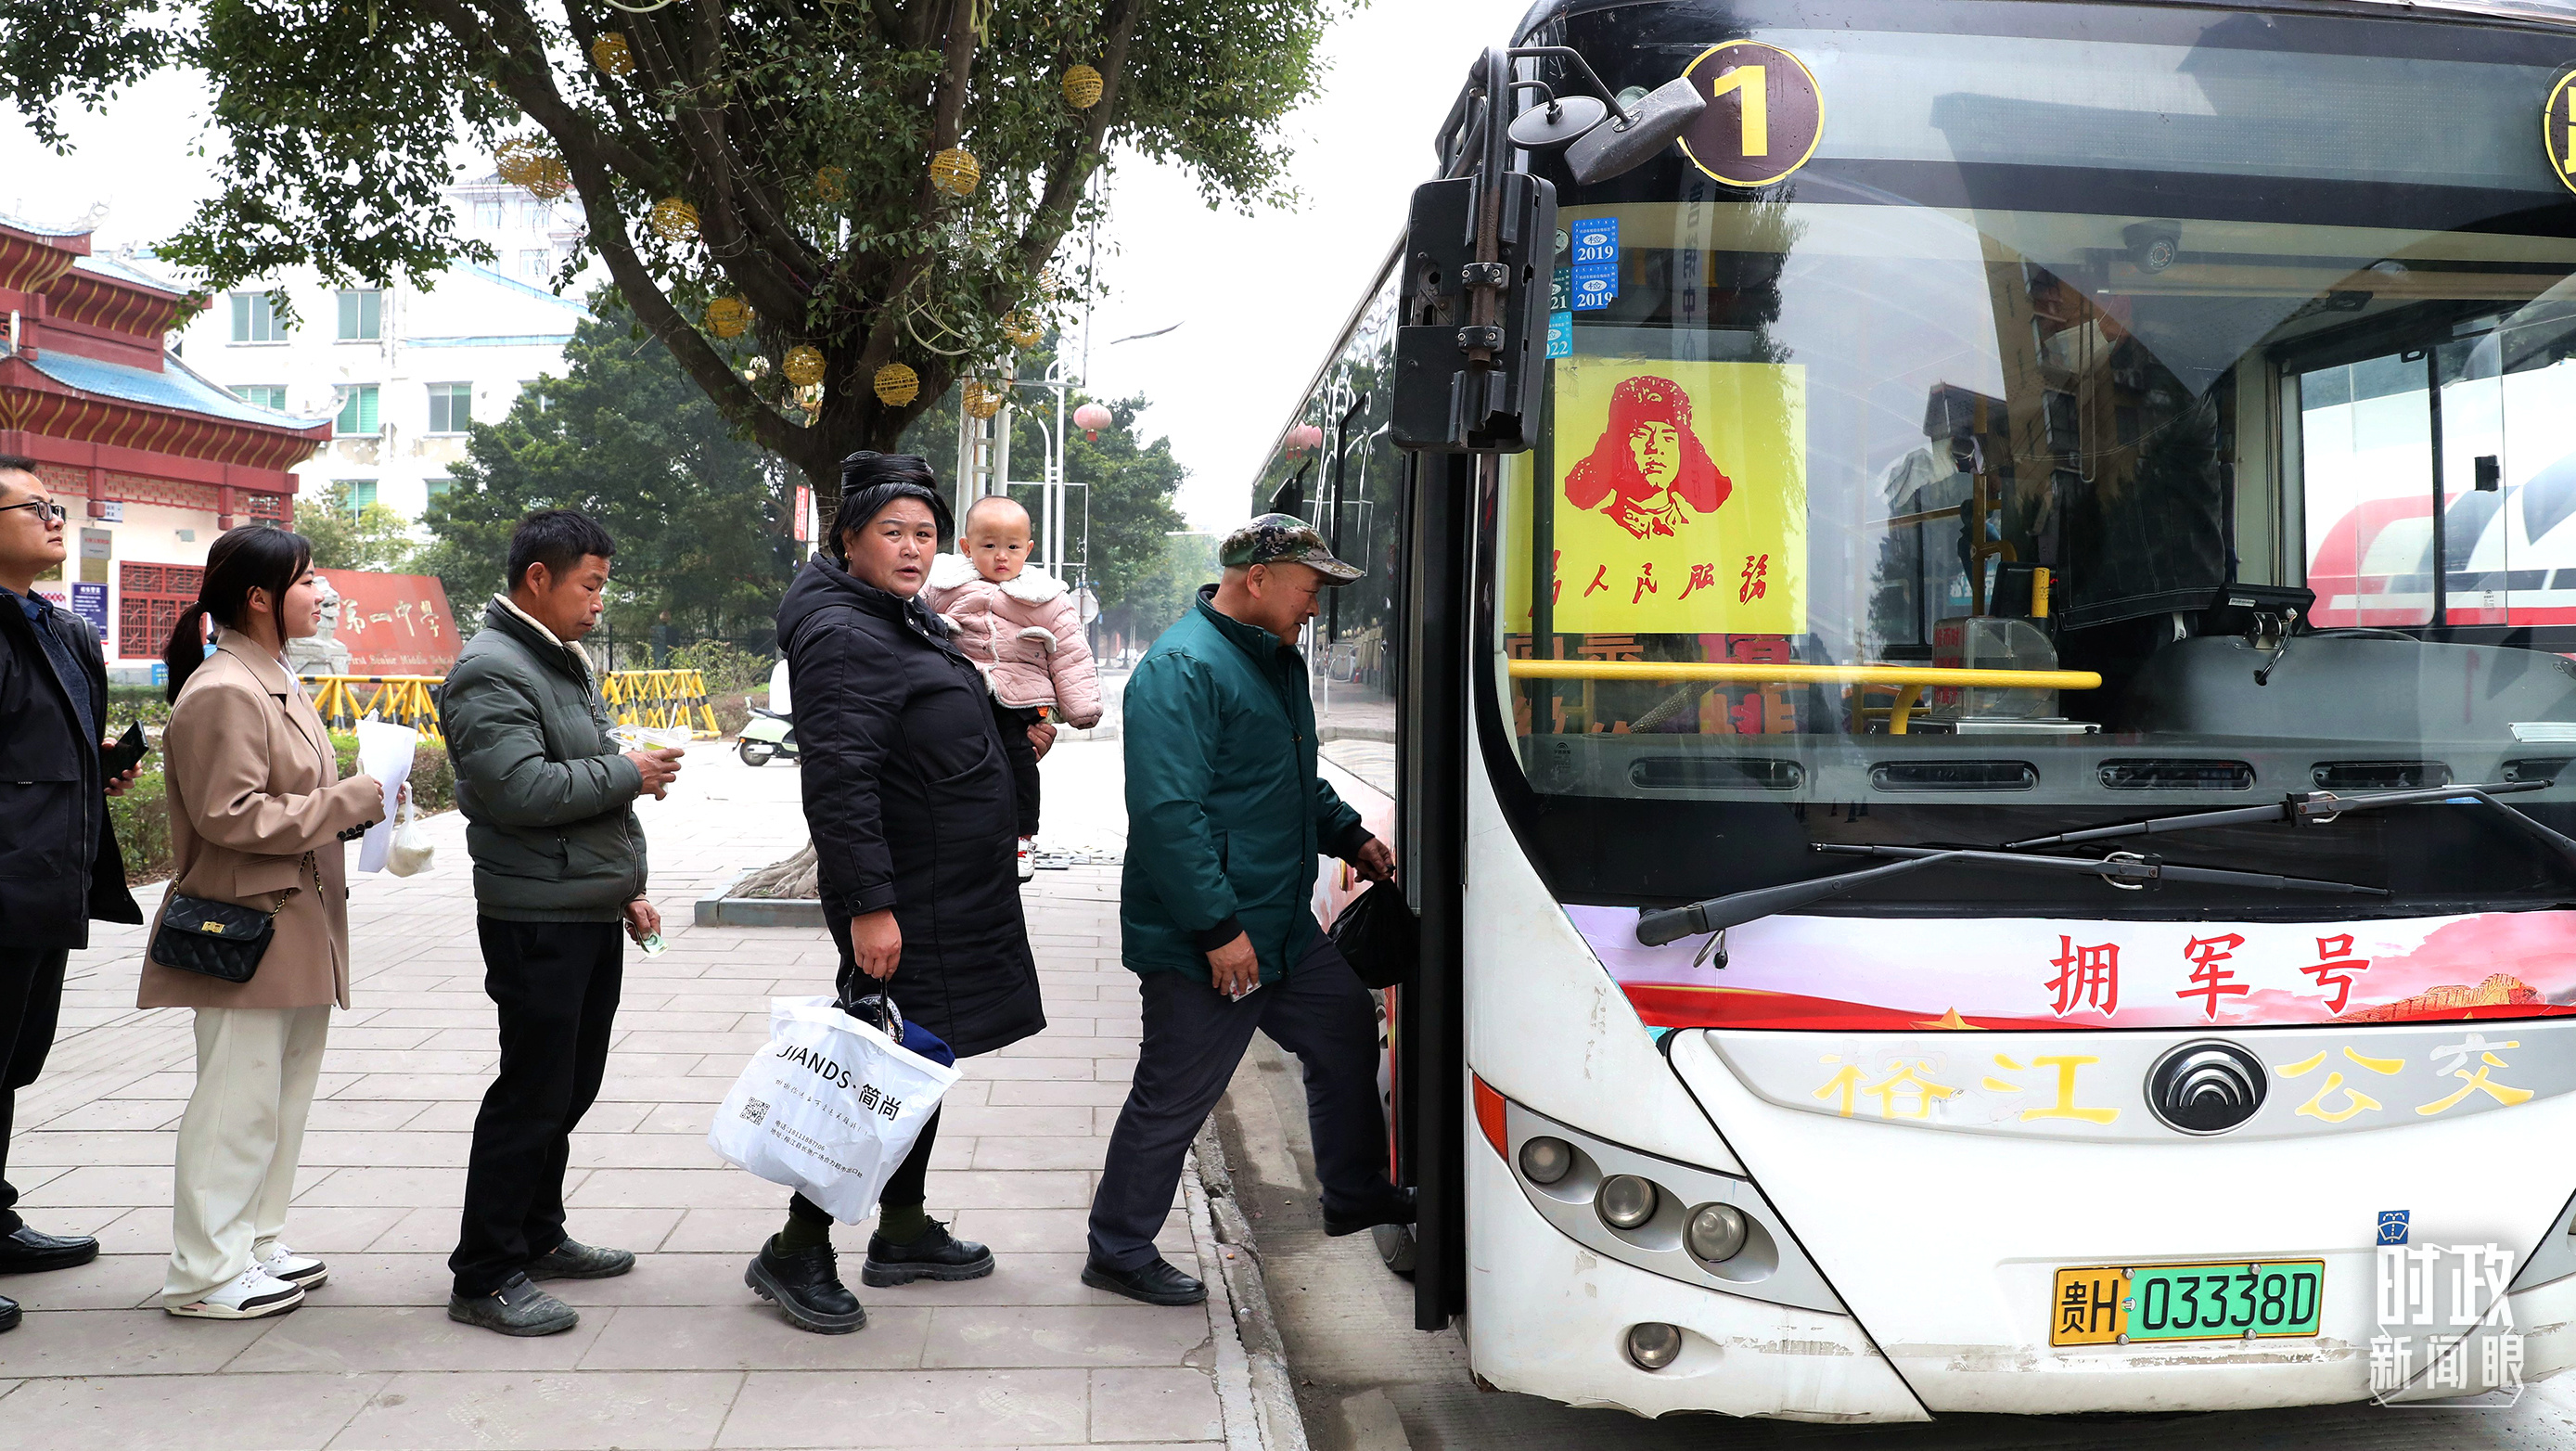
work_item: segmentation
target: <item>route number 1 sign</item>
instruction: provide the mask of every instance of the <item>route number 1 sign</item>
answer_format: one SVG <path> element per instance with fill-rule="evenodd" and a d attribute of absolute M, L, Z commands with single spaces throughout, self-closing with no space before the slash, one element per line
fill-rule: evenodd
<path fill-rule="evenodd" d="M 1749 189 L 1767 186 L 1786 178 L 1810 159 L 1820 139 L 1823 115 L 1820 89 L 1811 71 L 1790 52 L 1759 42 L 1739 39 L 1712 46 L 1695 58 L 1683 73 L 1710 102 L 1680 140 L 1683 151 L 1702 172 L 1727 185 Z"/>

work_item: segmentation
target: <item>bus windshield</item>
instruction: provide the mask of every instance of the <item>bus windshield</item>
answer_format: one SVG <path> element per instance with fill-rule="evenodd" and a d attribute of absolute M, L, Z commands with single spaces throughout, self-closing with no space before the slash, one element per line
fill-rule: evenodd
<path fill-rule="evenodd" d="M 1512 760 L 1504 806 L 1565 900 L 1653 906 L 1854 868 L 1819 844 L 1992 846 L 2126 820 L 2310 794 L 2512 782 L 2511 805 L 2564 831 L 2576 823 L 2576 351 L 2576 180 L 2540 122 L 2566 126 L 2563 69 L 2530 65 L 2530 35 L 2463 24 L 2156 7 L 1941 4 L 1938 35 L 1822 24 L 1811 6 L 1776 28 L 1661 6 L 1651 35 L 1623 31 L 1620 8 L 1558 21 L 1532 40 L 1576 45 L 1620 87 L 1766 61 L 1806 87 L 1754 118 L 1725 84 L 1678 159 L 1587 192 L 1560 175 L 1560 263 L 1579 280 L 1548 384 L 1543 442 L 1498 470 L 1488 542 L 1491 739 Z M 2234 825 L 2155 838 L 2166 861 L 2291 873 L 2386 889 L 2368 905 L 2181 882 L 2142 891 L 2084 874 L 1913 872 L 1806 911 L 2299 919 L 2576 901 L 2576 872 L 2491 811 L 2430 804 L 2311 824 Z M 1717 125 L 1739 164 L 1756 136 L 1788 175 L 1757 186 L 1705 155 Z"/>

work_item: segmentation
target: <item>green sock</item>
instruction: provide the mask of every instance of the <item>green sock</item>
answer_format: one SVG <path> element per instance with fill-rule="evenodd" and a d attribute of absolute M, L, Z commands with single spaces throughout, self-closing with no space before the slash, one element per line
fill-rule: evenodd
<path fill-rule="evenodd" d="M 929 1231 L 932 1223 L 922 1202 L 908 1205 L 881 1204 L 877 1235 L 892 1245 L 908 1245 Z"/>
<path fill-rule="evenodd" d="M 784 1227 L 774 1238 L 774 1248 L 781 1257 L 790 1256 L 830 1242 L 830 1222 L 826 1220 L 817 1223 L 791 1214 Z"/>

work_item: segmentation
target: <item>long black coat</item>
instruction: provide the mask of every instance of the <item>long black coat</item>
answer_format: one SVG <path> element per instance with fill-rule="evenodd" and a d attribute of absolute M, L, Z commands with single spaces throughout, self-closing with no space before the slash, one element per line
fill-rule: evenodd
<path fill-rule="evenodd" d="M 0 951 L 43 951 L 86 948 L 89 919 L 138 924 L 143 918 L 126 885 L 122 857 L 106 814 L 100 743 L 84 740 L 69 692 L 77 683 L 64 681 L 16 598 L 0 594 L 0 924 L 5 924 Z M 105 670 L 94 633 L 82 618 L 57 610 L 48 621 L 86 672 L 104 730 L 107 699 Z"/>
<path fill-rule="evenodd" d="M 944 625 L 925 606 L 871 587 L 822 558 L 807 562 L 783 599 L 777 628 L 789 662 L 805 812 L 817 851 L 822 902 L 841 957 L 840 986 L 847 994 L 859 980 L 847 936 L 850 918 L 891 906 L 903 938 L 899 966 L 887 986 L 899 1008 L 966 1056 L 989 1052 L 1041 1031 L 1046 1023 L 1016 880 L 1017 802 L 995 705 L 981 675 L 948 641 Z"/>

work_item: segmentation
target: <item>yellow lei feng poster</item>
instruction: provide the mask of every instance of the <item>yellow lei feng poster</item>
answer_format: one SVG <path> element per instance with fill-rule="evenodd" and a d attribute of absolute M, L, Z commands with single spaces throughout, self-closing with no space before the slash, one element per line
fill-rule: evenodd
<path fill-rule="evenodd" d="M 1658 361 L 1577 356 L 1554 363 L 1554 629 L 1566 633 L 1798 635 L 1806 631 L 1806 512 L 1804 368 L 1794 364 Z"/>

